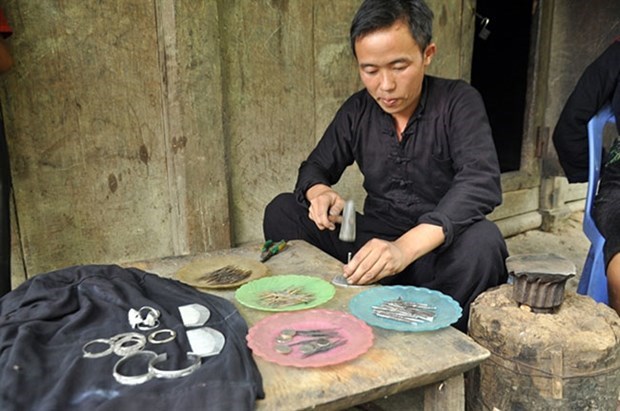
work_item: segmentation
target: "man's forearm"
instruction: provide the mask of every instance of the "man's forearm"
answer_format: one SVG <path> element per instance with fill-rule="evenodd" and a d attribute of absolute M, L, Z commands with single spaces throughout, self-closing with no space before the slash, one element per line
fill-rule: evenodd
<path fill-rule="evenodd" d="M 430 224 L 419 224 L 402 235 L 394 243 L 402 252 L 404 258 L 408 261 L 408 265 L 440 246 L 444 242 L 445 238 L 442 227 Z"/>

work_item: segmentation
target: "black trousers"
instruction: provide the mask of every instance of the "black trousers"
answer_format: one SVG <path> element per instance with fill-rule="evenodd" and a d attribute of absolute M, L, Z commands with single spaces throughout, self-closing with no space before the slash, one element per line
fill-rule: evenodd
<path fill-rule="evenodd" d="M 620 190 L 613 191 L 611 190 L 599 190 L 595 200 L 593 211 L 592 211 L 595 222 L 601 234 L 605 239 L 605 243 L 603 248 L 605 264 L 606 269 L 613 257 L 620 252 L 620 209 L 617 204 L 620 204 Z"/>
<path fill-rule="evenodd" d="M 496 225 L 488 220 L 481 220 L 473 225 L 464 232 L 447 248 L 427 254 L 407 267 L 403 272 L 382 281 L 385 285 L 409 285 L 437 290 L 455 299 L 463 309 L 463 315 L 454 326 L 466 333 L 469 316 L 470 305 L 478 295 L 489 288 L 506 282 L 507 274 L 505 263 L 508 253 L 504 239 Z M 354 253 L 373 237 L 391 241 L 401 236 L 407 230 L 397 230 L 384 224 L 373 218 L 358 213 L 356 219 L 356 242 L 347 244 L 338 239 L 339 230 L 329 231 L 320 231 L 308 217 L 308 209 L 299 203 L 291 193 L 279 194 L 266 208 L 263 223 L 265 239 L 282 240 L 302 239 L 345 263 L 348 251 Z"/>
<path fill-rule="evenodd" d="M 2 119 L 0 114 L 0 296 L 8 293 L 11 289 L 10 257 L 11 253 L 10 238 L 9 203 L 11 184 L 8 149 L 4 133 L 4 127 Z"/>
<path fill-rule="evenodd" d="M 605 243 L 603 249 L 606 268 L 613 257 L 620 252 L 620 207 L 617 206 L 620 204 L 620 159 L 617 159 L 620 154 L 620 137 L 618 137 L 610 148 L 603 169 L 601 170 L 600 181 L 597 194 L 595 198 L 592 214 L 597 227 L 605 239 Z"/>

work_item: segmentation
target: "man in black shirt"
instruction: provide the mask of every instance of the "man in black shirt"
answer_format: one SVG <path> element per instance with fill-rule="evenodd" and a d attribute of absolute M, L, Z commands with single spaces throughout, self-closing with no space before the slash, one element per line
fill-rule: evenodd
<path fill-rule="evenodd" d="M 456 327 L 466 331 L 470 304 L 476 296 L 488 288 L 504 282 L 506 278 L 505 260 L 507 253 L 503 238 L 496 226 L 485 218 L 501 201 L 500 173 L 489 124 L 481 98 L 475 90 L 463 81 L 436 78 L 424 74 L 437 49 L 431 41 L 433 13 L 422 0 L 365 0 L 357 13 L 351 26 L 351 44 L 365 89 L 354 94 L 342 106 L 315 149 L 301 166 L 294 194 L 280 194 L 265 208 L 264 237 L 274 239 L 304 239 L 346 263 L 349 251 L 356 254 L 342 269 L 349 284 L 366 284 L 373 283 L 414 285 L 438 290 L 455 298 L 465 310 Z M 364 214 L 356 215 L 356 239 L 353 244 L 338 241 L 337 224 L 341 222 L 344 199 L 331 188 L 355 160 L 364 176 L 365 199 Z"/>
<path fill-rule="evenodd" d="M 587 67 L 565 104 L 554 131 L 553 140 L 559 159 L 569 183 L 588 181 L 588 136 L 587 125 L 589 121 L 605 104 L 610 103 L 615 117 L 617 130 L 620 135 L 620 71 L 620 37 Z M 617 137 L 610 149 L 601 172 L 600 182 L 594 204 L 593 217 L 599 230 L 605 239 L 604 254 L 608 285 L 609 305 L 620 314 L 620 206 L 620 141 Z"/>

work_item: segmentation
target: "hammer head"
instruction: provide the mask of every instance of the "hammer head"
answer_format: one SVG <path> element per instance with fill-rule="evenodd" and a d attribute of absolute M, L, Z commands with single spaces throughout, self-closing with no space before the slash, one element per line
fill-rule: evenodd
<path fill-rule="evenodd" d="M 343 218 L 340 230 L 339 237 L 340 240 L 346 242 L 354 242 L 356 238 L 356 223 L 355 206 L 353 200 L 347 200 L 344 207 L 343 212 Z"/>

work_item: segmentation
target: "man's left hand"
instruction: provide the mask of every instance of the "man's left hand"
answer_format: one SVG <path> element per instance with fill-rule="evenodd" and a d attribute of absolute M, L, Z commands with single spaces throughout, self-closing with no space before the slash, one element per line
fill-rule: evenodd
<path fill-rule="evenodd" d="M 349 284 L 368 284 L 376 282 L 386 277 L 398 274 L 419 258 L 441 245 L 446 240 L 441 226 L 423 223 L 414 227 L 392 242 L 375 238 L 369 241 L 357 252 L 349 263 L 343 267 L 343 273 Z"/>
<path fill-rule="evenodd" d="M 375 283 L 383 278 L 397 274 L 406 268 L 409 262 L 405 261 L 403 252 L 392 242 L 375 238 L 369 241 L 359 250 L 348 264 L 344 266 L 343 273 L 349 284 L 357 284 L 361 285 Z"/>

